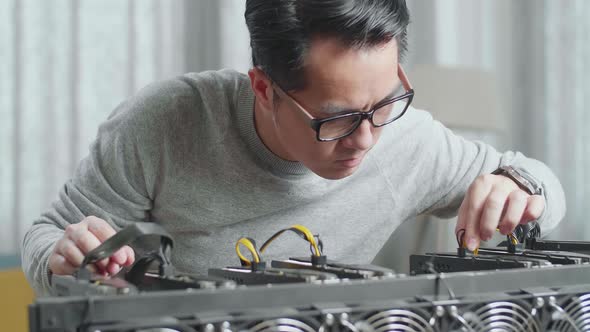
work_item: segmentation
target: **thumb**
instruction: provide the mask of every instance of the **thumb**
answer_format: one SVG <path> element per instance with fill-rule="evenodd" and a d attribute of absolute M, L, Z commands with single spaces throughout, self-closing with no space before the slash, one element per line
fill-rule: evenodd
<path fill-rule="evenodd" d="M 129 246 L 125 246 L 124 249 L 127 253 L 127 258 L 126 262 L 123 263 L 123 266 L 128 266 L 132 265 L 135 261 L 135 254 L 134 250 L 130 247 Z"/>

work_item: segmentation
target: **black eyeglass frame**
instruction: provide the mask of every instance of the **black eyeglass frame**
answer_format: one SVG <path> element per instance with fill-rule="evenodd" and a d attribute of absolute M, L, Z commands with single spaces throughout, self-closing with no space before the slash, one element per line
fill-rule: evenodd
<path fill-rule="evenodd" d="M 299 110 L 298 114 L 301 114 L 304 118 L 304 120 L 308 121 L 310 126 L 316 133 L 316 139 L 321 142 L 326 142 L 338 140 L 351 135 L 360 125 L 367 118 L 373 127 L 381 127 L 396 121 L 404 115 L 408 109 L 414 97 L 414 91 L 402 67 L 398 63 L 398 75 L 403 86 L 406 91 L 403 95 L 394 97 L 383 101 L 372 107 L 369 111 L 365 112 L 357 111 L 319 119 L 314 117 L 302 106 L 279 86 L 273 82 L 273 88 L 279 95 L 281 97 L 285 99 L 295 108 Z M 360 116 L 360 120 L 357 121 L 355 126 L 351 128 L 348 132 L 337 137 L 325 139 L 320 137 L 320 131 L 321 127 L 324 123 L 339 119 L 354 116 Z M 397 116 L 384 123 L 376 125 L 373 121 L 373 114 L 382 107 L 403 99 L 408 99 L 403 111 Z"/>

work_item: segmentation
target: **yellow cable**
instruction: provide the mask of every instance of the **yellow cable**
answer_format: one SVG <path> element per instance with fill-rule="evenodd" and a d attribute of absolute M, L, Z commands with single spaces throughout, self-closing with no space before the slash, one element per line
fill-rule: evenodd
<path fill-rule="evenodd" d="M 321 252 L 315 238 L 309 229 L 302 225 L 294 225 L 289 228 L 283 229 L 279 231 L 273 235 L 261 246 L 260 250 L 261 254 L 267 248 L 269 244 L 285 232 L 289 230 L 293 231 L 301 235 L 304 239 L 310 243 L 316 256 L 321 256 Z"/>
<path fill-rule="evenodd" d="M 237 254 L 241 261 L 246 263 L 247 265 L 251 265 L 251 261 L 244 256 L 243 255 L 240 250 L 240 245 L 242 245 L 246 247 L 250 252 L 253 258 L 254 262 L 259 263 L 260 261 L 260 257 L 257 251 L 254 243 L 252 243 L 252 240 L 248 238 L 244 237 L 241 237 L 237 242 L 235 248 Z"/>
<path fill-rule="evenodd" d="M 287 230 L 285 229 L 276 233 L 272 236 L 261 246 L 260 251 L 261 253 L 265 251 L 265 250 L 272 241 L 273 241 L 280 235 L 285 231 Z"/>
<path fill-rule="evenodd" d="M 295 225 L 291 227 L 299 230 L 304 233 L 308 242 L 310 242 L 314 250 L 316 256 L 321 256 L 321 252 L 320 251 L 313 235 L 309 229 L 302 225 Z"/>
<path fill-rule="evenodd" d="M 517 245 L 519 242 L 517 238 L 512 234 L 511 234 L 508 236 L 510 240 L 513 245 Z"/>
<path fill-rule="evenodd" d="M 513 233 L 511 233 L 507 235 L 510 241 L 513 245 L 517 245 L 519 242 L 517 238 L 515 237 Z M 479 247 L 476 247 L 473 251 L 473 253 L 476 257 L 478 254 Z M 467 248 L 467 246 L 464 240 L 463 240 L 461 244 L 462 249 L 463 248 Z M 496 231 L 499 231 L 499 228 L 496 228 Z"/>
<path fill-rule="evenodd" d="M 512 244 L 517 245 L 519 242 L 515 235 L 512 232 L 507 235 L 507 236 Z M 496 231 L 500 231 L 499 228 L 496 228 Z"/>

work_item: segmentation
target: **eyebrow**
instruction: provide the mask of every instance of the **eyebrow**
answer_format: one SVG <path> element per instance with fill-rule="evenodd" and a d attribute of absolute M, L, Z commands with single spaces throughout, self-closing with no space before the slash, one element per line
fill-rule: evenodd
<path fill-rule="evenodd" d="M 353 112 L 358 112 L 361 110 L 335 105 L 336 104 L 327 103 L 319 109 L 319 112 L 323 114 L 332 115 L 343 114 Z M 396 84 L 395 89 L 386 96 L 378 102 L 373 105 L 377 105 L 383 102 L 396 96 L 396 94 L 402 87 L 401 81 L 400 84 Z"/>

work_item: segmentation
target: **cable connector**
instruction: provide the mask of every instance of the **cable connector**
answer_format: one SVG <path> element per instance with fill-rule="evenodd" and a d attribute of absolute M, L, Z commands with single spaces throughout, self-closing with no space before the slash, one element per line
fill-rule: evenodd
<path fill-rule="evenodd" d="M 327 256 L 323 255 L 319 256 L 313 255 L 311 255 L 311 264 L 314 266 L 319 266 L 326 265 L 327 263 Z"/>
<path fill-rule="evenodd" d="M 466 257 L 467 253 L 467 249 L 463 247 L 458 247 L 457 250 L 457 256 L 460 257 Z"/>
<path fill-rule="evenodd" d="M 266 268 L 266 262 L 262 261 L 260 262 L 251 262 L 250 267 L 252 272 L 260 271 L 264 271 Z"/>

